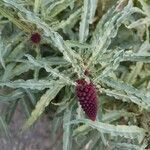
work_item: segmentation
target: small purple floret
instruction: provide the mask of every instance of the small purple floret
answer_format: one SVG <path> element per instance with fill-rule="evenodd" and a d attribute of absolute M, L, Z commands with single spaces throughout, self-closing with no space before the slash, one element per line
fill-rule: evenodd
<path fill-rule="evenodd" d="M 41 35 L 37 32 L 36 32 L 32 34 L 30 39 L 33 43 L 37 44 L 40 43 L 41 39 Z"/>

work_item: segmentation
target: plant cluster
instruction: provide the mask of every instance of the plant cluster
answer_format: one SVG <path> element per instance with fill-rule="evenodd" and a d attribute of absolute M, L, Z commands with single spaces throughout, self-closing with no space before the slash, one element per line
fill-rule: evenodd
<path fill-rule="evenodd" d="M 57 142 L 56 149 L 70 150 L 71 149 L 81 149 L 96 150 L 111 149 L 115 150 L 126 149 L 136 150 L 143 149 L 150 149 L 150 64 L 150 4 L 148 0 L 123 0 L 119 1 L 115 0 L 110 1 L 106 0 L 0 0 L 0 84 L 1 90 L 0 99 L 0 103 L 5 105 L 0 115 L 0 131 L 9 137 L 8 125 L 12 119 L 16 108 L 19 104 L 26 115 L 27 119 L 20 132 L 24 132 L 35 123 L 38 118 L 44 113 L 46 108 L 47 113 L 52 114 L 52 119 L 48 121 L 53 124 L 53 135 L 57 134 L 63 126 L 63 139 Z"/>

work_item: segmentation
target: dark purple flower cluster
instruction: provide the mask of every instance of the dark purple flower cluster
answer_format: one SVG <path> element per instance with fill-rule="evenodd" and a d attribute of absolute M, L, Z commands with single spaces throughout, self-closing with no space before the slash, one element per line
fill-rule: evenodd
<path fill-rule="evenodd" d="M 41 35 L 40 34 L 36 32 L 37 33 L 34 33 L 32 34 L 30 39 L 33 43 L 37 44 L 40 43 L 41 39 Z"/>
<path fill-rule="evenodd" d="M 79 101 L 82 108 L 85 112 L 88 117 L 92 120 L 94 121 L 96 120 L 97 112 L 97 94 L 96 87 L 92 84 L 94 83 L 89 82 L 91 83 L 87 83 L 84 79 L 79 79 L 81 80 L 77 80 L 76 93 Z"/>

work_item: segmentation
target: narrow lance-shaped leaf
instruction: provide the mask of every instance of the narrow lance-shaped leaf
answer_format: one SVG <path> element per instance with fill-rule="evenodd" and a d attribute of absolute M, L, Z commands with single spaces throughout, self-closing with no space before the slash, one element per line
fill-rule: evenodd
<path fill-rule="evenodd" d="M 101 55 L 105 53 L 111 42 L 111 38 L 113 38 L 117 35 L 118 29 L 123 22 L 134 12 L 132 8 L 132 4 L 133 5 L 131 0 L 129 0 L 129 1 L 128 5 L 124 8 L 122 12 L 116 12 L 115 8 L 114 7 L 105 15 L 103 17 L 98 24 L 95 31 L 93 35 L 92 45 L 93 49 L 92 47 L 93 52 L 91 57 L 88 63 L 89 66 L 91 63 L 95 63 L 100 56 Z"/>
<path fill-rule="evenodd" d="M 126 98 L 129 98 L 133 102 L 146 109 L 148 109 L 150 108 L 150 97 L 146 96 L 144 93 L 142 93 L 142 91 L 140 91 L 132 86 L 120 81 L 116 81 L 108 77 L 105 77 L 105 78 L 100 78 L 101 82 L 105 83 L 106 85 L 115 89 L 123 92 L 126 93 L 127 97 L 126 96 L 124 97 L 126 99 Z M 111 95 L 111 94 L 115 94 L 114 97 L 115 97 L 115 95 L 117 96 L 117 93 L 116 94 L 113 91 L 105 91 L 108 92 L 108 95 L 110 94 Z M 118 96 L 121 96 L 121 95 L 118 95 Z M 125 95 L 125 94 L 124 94 Z M 122 95 L 123 96 L 123 95 Z"/>
<path fill-rule="evenodd" d="M 32 111 L 31 115 L 24 125 L 22 130 L 24 131 L 32 125 L 34 124 L 34 123 L 40 116 L 44 111 L 46 107 L 47 106 L 48 106 L 52 99 L 55 98 L 55 97 L 62 88 L 65 85 L 61 85 L 56 83 L 54 85 L 50 87 L 51 88 L 47 90 L 45 94 L 42 95 L 40 99 L 37 103 L 34 110 Z"/>
<path fill-rule="evenodd" d="M 11 64 L 7 65 L 3 76 L 3 80 L 2 78 L 3 81 L 10 80 L 16 76 L 22 75 L 21 74 L 29 71 L 30 70 L 34 70 L 34 67 L 28 63 L 25 64 L 23 63 L 16 65 L 16 63 L 9 63 Z"/>
<path fill-rule="evenodd" d="M 79 33 L 79 41 L 82 43 L 84 43 L 87 39 L 89 32 L 89 24 L 92 23 L 95 13 L 97 4 L 97 0 L 84 0 L 83 12 L 81 18 Z"/>
<path fill-rule="evenodd" d="M 71 145 L 70 142 L 71 144 L 70 137 L 70 125 L 65 125 L 66 122 L 70 122 L 71 118 L 71 109 L 70 111 L 67 107 L 67 109 L 64 113 L 63 122 L 63 131 L 64 129 L 63 138 L 63 150 L 70 150 Z"/>
<path fill-rule="evenodd" d="M 24 95 L 23 91 L 19 90 L 16 90 L 11 93 L 6 95 L 0 95 L 0 102 L 7 102 L 17 100 L 17 99 L 22 97 Z"/>
<path fill-rule="evenodd" d="M 9 140 L 11 136 L 9 131 L 8 128 L 8 127 L 3 117 L 0 116 L 0 129 L 1 135 L 3 135 L 7 137 Z"/>
<path fill-rule="evenodd" d="M 114 72 L 118 67 L 120 63 L 120 62 L 123 58 L 124 54 L 124 50 L 119 50 L 121 51 L 117 51 L 114 55 L 112 59 L 111 59 L 106 67 L 99 76 L 95 77 L 97 78 L 93 80 L 96 81 L 100 78 L 103 78 L 110 75 L 108 74 L 111 74 L 113 70 Z"/>
<path fill-rule="evenodd" d="M 42 90 L 46 88 L 51 88 L 49 87 L 56 85 L 54 84 L 58 84 L 62 85 L 63 84 L 62 82 L 52 81 L 43 80 L 39 80 L 29 79 L 31 80 L 25 80 L 27 81 L 23 80 L 8 81 L 0 82 L 0 86 L 2 87 L 6 86 L 12 88 L 18 88 L 31 89 Z"/>
<path fill-rule="evenodd" d="M 65 20 L 61 21 L 59 24 L 54 26 L 53 28 L 55 31 L 61 28 L 62 29 L 67 26 L 69 25 L 70 27 L 70 23 L 71 25 L 73 21 L 74 23 L 74 20 L 78 20 L 81 13 L 81 8 L 79 9 L 72 14 Z"/>
<path fill-rule="evenodd" d="M 65 9 L 74 2 L 71 0 L 60 0 L 58 1 L 51 2 L 53 3 L 50 5 L 51 6 L 47 8 L 46 13 L 48 15 L 52 18 L 59 14 L 59 13 Z"/>
<path fill-rule="evenodd" d="M 51 68 L 48 63 L 41 61 L 39 61 L 35 59 L 30 55 L 26 55 L 26 56 L 31 64 L 32 64 L 37 67 L 41 67 L 45 69 L 46 71 L 51 73 L 53 76 L 58 77 L 63 81 L 66 83 L 74 85 L 76 84 L 68 78 L 70 77 L 67 77 L 61 73 L 56 69 Z"/>
<path fill-rule="evenodd" d="M 0 80 L 4 81 L 9 80 L 12 75 L 13 74 L 11 74 L 14 67 L 15 67 L 16 63 L 9 63 L 5 68 L 5 70 L 2 76 L 2 79 Z"/>
<path fill-rule="evenodd" d="M 75 120 L 68 123 L 66 123 L 66 125 L 69 124 L 76 124 L 83 123 L 93 128 L 93 129 L 97 129 L 100 132 L 105 133 L 109 133 L 113 136 L 119 136 L 132 139 L 138 139 L 139 143 L 143 139 L 145 134 L 145 130 L 136 126 L 132 126 L 120 125 L 115 126 L 115 125 L 108 124 L 96 121 L 94 122 L 88 119 L 77 119 L 79 120 Z"/>
<path fill-rule="evenodd" d="M 150 63 L 150 56 L 145 55 L 141 56 L 143 55 L 140 56 L 135 54 L 128 55 L 130 54 L 126 54 L 122 60 L 121 61 L 121 62 L 124 61 L 139 62 L 148 63 Z"/>
<path fill-rule="evenodd" d="M 5 54 L 7 50 L 4 46 L 3 42 L 1 40 L 1 36 L 0 38 L 0 62 L 3 68 L 5 69 L 5 62 L 3 57 Z"/>
<path fill-rule="evenodd" d="M 114 150 L 119 149 L 123 149 L 126 150 L 124 149 L 133 150 L 142 150 L 142 147 L 141 147 L 137 145 L 126 143 L 112 143 L 112 149 Z"/>
<path fill-rule="evenodd" d="M 138 0 L 141 4 L 143 8 L 143 9 L 149 18 L 150 16 L 150 5 L 148 5 L 148 0 L 146 4 L 146 1 L 142 0 Z"/>

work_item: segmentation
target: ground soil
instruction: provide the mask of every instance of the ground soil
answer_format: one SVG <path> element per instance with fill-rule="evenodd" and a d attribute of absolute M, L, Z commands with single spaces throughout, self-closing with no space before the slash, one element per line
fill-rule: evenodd
<path fill-rule="evenodd" d="M 10 124 L 9 127 L 11 135 L 11 141 L 7 141 L 9 140 L 2 137 L 0 139 L 0 150 L 54 150 L 53 145 L 53 143 L 50 138 L 51 132 L 51 125 L 50 121 L 46 115 L 43 115 L 30 130 L 23 134 L 24 135 L 19 136 L 19 132 L 25 120 L 25 116 L 23 112 L 22 112 L 20 108 L 17 108 L 17 109 L 14 115 L 13 119 Z"/>

